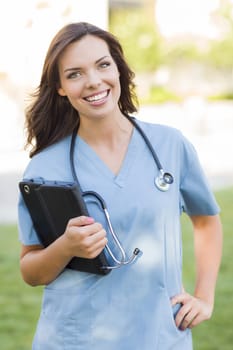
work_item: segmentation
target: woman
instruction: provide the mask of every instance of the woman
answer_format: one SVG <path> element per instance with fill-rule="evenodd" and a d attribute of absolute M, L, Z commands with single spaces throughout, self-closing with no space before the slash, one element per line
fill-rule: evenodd
<path fill-rule="evenodd" d="M 47 180 L 73 181 L 69 159 L 69 150 L 72 132 L 78 127 L 74 153 L 74 162 L 82 190 L 94 190 L 104 198 L 108 206 L 114 229 L 128 254 L 137 245 L 144 254 L 133 264 L 114 269 L 105 276 L 72 270 L 65 267 L 72 257 L 94 258 L 102 252 L 107 242 L 111 245 L 112 241 L 99 207 L 93 199 L 86 202 L 90 215 L 72 218 L 68 223 L 63 235 L 46 248 L 42 246 L 37 236 L 22 198 L 19 204 L 19 227 L 22 250 L 20 262 L 22 275 L 25 281 L 32 286 L 45 285 L 42 309 L 33 344 L 33 349 L 106 350 L 129 350 L 133 349 L 160 350 L 192 350 L 191 328 L 210 318 L 213 310 L 215 286 L 221 257 L 221 227 L 218 207 L 203 174 L 193 147 L 178 130 L 165 126 L 136 121 L 147 136 L 165 169 L 172 174 L 168 191 L 161 191 L 156 187 L 154 179 L 158 171 L 150 151 L 140 133 L 132 123 L 131 115 L 137 111 L 134 92 L 133 75 L 124 58 L 121 46 L 115 37 L 103 30 L 87 23 L 75 23 L 66 26 L 59 31 L 51 43 L 44 64 L 40 85 L 34 96 L 34 100 L 26 114 L 28 136 L 27 143 L 33 145 L 30 162 L 23 176 L 30 179 L 41 177 Z M 180 215 L 183 210 L 188 214 L 193 225 L 197 276 L 194 295 L 187 294 L 182 288 L 182 247 L 180 229 Z"/>

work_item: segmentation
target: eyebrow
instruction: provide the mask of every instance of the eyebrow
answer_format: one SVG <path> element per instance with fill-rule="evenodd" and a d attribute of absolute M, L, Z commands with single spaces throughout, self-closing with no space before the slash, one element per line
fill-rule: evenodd
<path fill-rule="evenodd" d="M 76 71 L 82 69 L 79 67 L 74 67 L 72 68 L 68 68 L 64 70 L 64 74 L 66 72 L 72 71 Z M 95 60 L 95 64 L 97 64 L 104 59 L 108 57 L 111 57 L 107 55 L 105 56 L 104 56 L 100 58 L 96 61 Z"/>

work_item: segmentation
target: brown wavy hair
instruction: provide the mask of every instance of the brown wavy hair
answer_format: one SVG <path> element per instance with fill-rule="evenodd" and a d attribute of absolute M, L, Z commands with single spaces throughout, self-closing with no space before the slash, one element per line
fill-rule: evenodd
<path fill-rule="evenodd" d="M 125 59 L 122 47 L 116 37 L 110 33 L 91 24 L 83 22 L 72 23 L 65 26 L 57 33 L 51 42 L 46 55 L 42 72 L 40 84 L 35 91 L 31 94 L 32 100 L 31 104 L 26 108 L 26 117 L 25 126 L 27 133 L 26 147 L 31 146 L 30 157 L 52 144 L 71 134 L 76 127 L 79 121 L 79 115 L 77 110 L 75 110 L 66 97 L 60 96 L 57 91 L 60 84 L 58 65 L 60 56 L 68 45 L 79 40 L 86 35 L 93 35 L 103 40 L 107 43 L 110 53 L 118 68 L 120 75 L 120 79 L 121 93 L 118 104 L 122 113 L 126 115 L 137 111 L 137 98 L 135 92 L 135 85 L 133 81 L 134 73 L 129 67 Z"/>

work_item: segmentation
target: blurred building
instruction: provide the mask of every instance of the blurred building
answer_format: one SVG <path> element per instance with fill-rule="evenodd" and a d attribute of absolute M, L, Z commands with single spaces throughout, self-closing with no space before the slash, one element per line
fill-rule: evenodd
<path fill-rule="evenodd" d="M 0 67 L 0 118 L 2 127 L 0 129 L 0 173 L 23 167 L 24 164 L 21 159 L 22 153 L 24 135 L 23 134 L 23 114 L 29 93 L 38 85 L 42 68 L 43 61 L 49 44 L 55 33 L 64 25 L 70 22 L 79 21 L 87 21 L 95 24 L 105 29 L 108 27 L 108 0 L 95 1 L 91 0 L 23 0 L 19 1 L 13 0 L 9 0 L 0 4 L 0 40 L 1 44 Z M 19 153 L 19 157 L 15 157 L 15 153 Z"/>
<path fill-rule="evenodd" d="M 177 20 L 176 4 L 183 4 L 188 12 L 188 4 L 199 4 L 198 11 L 202 11 L 203 7 L 209 0 L 80 0 L 10 0 L 0 3 L 0 40 L 1 44 L 0 67 L 0 119 L 1 123 L 0 134 L 0 221 L 16 221 L 16 213 L 18 193 L 17 184 L 28 161 L 28 154 L 22 150 L 25 138 L 23 129 L 24 117 L 24 109 L 27 103 L 28 94 L 38 85 L 44 57 L 50 41 L 59 28 L 70 22 L 77 21 L 87 21 L 95 24 L 103 28 L 108 28 L 109 14 L 115 10 L 124 8 L 131 9 L 146 6 L 151 20 L 155 16 L 160 16 L 160 26 L 164 25 L 181 24 L 182 20 Z M 197 145 L 201 160 L 208 175 L 220 179 L 221 184 L 229 178 L 233 180 L 233 164 L 229 161 L 226 149 L 232 149 L 232 107 L 231 103 L 218 105 L 217 109 L 210 106 L 200 97 L 187 100 L 183 105 L 148 106 L 140 110 L 139 118 L 150 121 L 165 123 L 180 128 Z M 182 87 L 187 91 L 187 84 L 190 74 L 185 74 L 182 81 L 180 72 L 178 72 Z M 168 80 L 169 76 L 166 71 L 160 71 L 159 81 Z M 200 81 L 197 70 L 193 79 L 193 84 Z M 177 85 L 178 78 L 173 76 L 171 80 Z M 221 159 L 221 165 L 216 164 L 216 159 Z M 161 9 L 155 5 L 164 7 L 161 15 Z M 144 79 L 147 85 L 150 79 Z M 214 4 L 219 0 L 213 0 Z"/>
<path fill-rule="evenodd" d="M 146 0 L 109 0 L 109 8 L 112 10 L 120 8 L 133 8 L 142 6 L 145 1 Z"/>
<path fill-rule="evenodd" d="M 17 216 L 18 182 L 22 176 L 22 172 L 28 161 L 28 154 L 23 149 L 25 139 L 23 130 L 24 116 L 24 109 L 27 103 L 29 93 L 38 85 L 43 62 L 49 44 L 56 31 L 69 22 L 86 21 L 96 24 L 104 29 L 108 27 L 108 0 L 28 0 L 9 0 L 5 2 L 0 1 L 0 40 L 1 44 L 0 67 L 0 120 L 1 124 L 0 133 L 0 222 L 7 222 L 16 221 Z"/>

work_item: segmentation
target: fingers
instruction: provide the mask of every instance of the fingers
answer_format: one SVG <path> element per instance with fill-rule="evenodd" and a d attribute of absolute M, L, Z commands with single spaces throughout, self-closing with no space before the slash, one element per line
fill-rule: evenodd
<path fill-rule="evenodd" d="M 88 258 L 95 258 L 103 250 L 107 243 L 106 231 L 103 229 L 101 229 L 94 233 L 93 234 L 91 230 L 89 235 L 88 236 L 86 231 L 84 237 L 83 235 L 83 239 L 80 240 L 80 245 L 79 247 L 81 251 L 82 249 L 83 255 L 82 253 L 83 257 Z"/>
<path fill-rule="evenodd" d="M 69 220 L 65 233 L 66 238 L 67 237 L 69 249 L 72 253 L 72 257 L 73 256 L 88 258 L 95 258 L 104 248 L 107 243 L 106 232 L 100 223 L 95 222 L 93 218 L 84 216 L 80 216 Z"/>
<path fill-rule="evenodd" d="M 79 226 L 88 225 L 94 223 L 94 219 L 91 217 L 84 216 L 81 216 L 77 217 L 70 219 L 67 225 L 67 227 L 72 226 Z"/>
<path fill-rule="evenodd" d="M 206 302 L 187 293 L 182 293 L 177 295 L 171 299 L 171 303 L 173 306 L 178 303 L 182 305 L 175 318 L 175 323 L 179 329 L 184 330 L 188 328 L 192 328 L 200 323 L 205 320 L 209 319 L 211 315 L 212 311 L 212 306 Z"/>
<path fill-rule="evenodd" d="M 196 312 L 198 312 L 194 309 L 192 309 L 192 307 L 189 302 L 188 304 L 183 305 L 177 314 L 176 317 L 175 321 L 178 328 L 182 330 L 183 330 L 189 327 L 197 315 Z"/>

